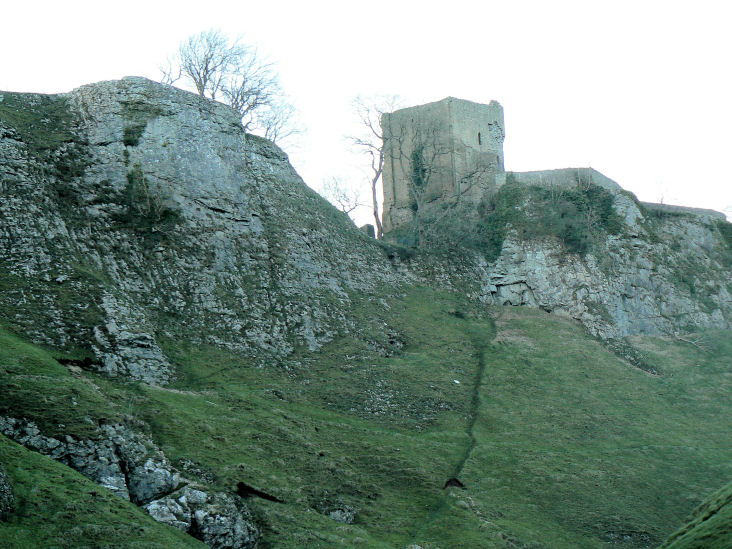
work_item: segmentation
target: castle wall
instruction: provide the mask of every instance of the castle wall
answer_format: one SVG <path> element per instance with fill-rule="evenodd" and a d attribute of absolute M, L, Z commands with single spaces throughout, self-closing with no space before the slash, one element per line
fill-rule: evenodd
<path fill-rule="evenodd" d="M 451 120 L 451 135 L 453 142 L 453 169 L 456 175 L 456 194 L 464 194 L 464 198 L 477 203 L 488 189 L 501 185 L 505 180 L 503 150 L 503 144 L 505 133 L 502 107 L 494 101 L 487 105 L 457 99 L 449 98 L 448 107 Z"/>
<path fill-rule="evenodd" d="M 502 106 L 495 102 L 485 105 L 453 98 L 447 98 L 434 103 L 403 109 L 384 115 L 381 120 L 385 146 L 383 226 L 386 232 L 413 220 L 418 205 L 414 195 L 412 162 L 414 151 L 421 147 L 427 168 L 429 181 L 421 196 L 425 214 L 462 200 L 478 203 L 485 190 L 504 183 L 503 146 L 504 131 Z"/>
<path fill-rule="evenodd" d="M 640 203 L 647 209 L 666 214 L 682 214 L 699 216 L 708 218 L 709 220 L 726 221 L 727 217 L 724 213 L 709 209 L 698 208 L 656 203 L 642 202 Z"/>
<path fill-rule="evenodd" d="M 596 170 L 592 168 L 564 168 L 560 169 L 520 172 L 509 172 L 510 177 L 517 182 L 526 185 L 538 185 L 565 188 L 571 188 L 576 186 L 580 183 L 591 183 L 602 187 L 611 191 L 619 190 L 622 188 L 617 183 Z"/>
<path fill-rule="evenodd" d="M 449 137 L 451 122 L 447 102 L 442 101 L 399 110 L 392 113 L 386 113 L 382 118 L 382 131 L 384 136 L 385 162 L 383 175 L 384 189 L 383 225 L 386 232 L 413 219 L 414 200 L 409 187 L 411 155 L 420 141 L 429 140 L 433 149 L 439 153 L 435 158 L 430 188 L 426 192 L 431 196 L 439 196 L 443 187 L 452 185 L 452 148 Z"/>

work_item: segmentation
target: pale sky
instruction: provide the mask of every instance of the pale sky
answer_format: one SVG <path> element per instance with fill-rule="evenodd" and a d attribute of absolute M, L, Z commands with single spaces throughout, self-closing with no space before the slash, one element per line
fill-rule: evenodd
<path fill-rule="evenodd" d="M 479 102 L 499 101 L 504 109 L 506 127 L 505 168 L 514 171 L 592 166 L 644 200 L 717 209 L 732 218 L 732 172 L 728 166 L 732 148 L 732 2 L 726 0 L 662 1 L 398 1 L 195 1 L 51 1 L 4 2 L 0 22 L 0 91 L 64 92 L 87 83 L 136 75 L 160 79 L 158 67 L 188 35 L 216 27 L 255 46 L 274 63 L 307 131 L 296 148 L 288 150 L 293 164 L 307 183 L 316 188 L 324 178 L 336 176 L 357 181 L 362 173 L 343 136 L 355 131 L 351 102 L 356 95 L 399 94 L 409 106 L 453 96 Z"/>

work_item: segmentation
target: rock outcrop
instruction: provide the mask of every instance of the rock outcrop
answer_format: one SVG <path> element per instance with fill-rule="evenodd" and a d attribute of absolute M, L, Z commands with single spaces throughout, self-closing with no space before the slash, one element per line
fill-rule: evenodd
<path fill-rule="evenodd" d="M 0 463 L 0 520 L 5 520 L 10 513 L 14 510 L 14 497 L 11 485 L 3 466 Z"/>
<path fill-rule="evenodd" d="M 483 273 L 487 283 L 485 297 L 500 305 L 526 305 L 568 315 L 582 322 L 592 334 L 607 338 L 617 338 L 640 333 L 669 335 L 685 330 L 704 327 L 727 328 L 732 318 L 732 290 L 728 271 L 709 254 L 715 246 L 721 246 L 714 233 L 715 229 L 703 218 L 689 216 L 665 221 L 653 239 L 639 231 L 633 236 L 608 236 L 603 256 L 589 254 L 584 257 L 567 255 L 555 241 L 525 242 L 514 237 L 506 240 L 503 251 L 498 261 Z M 635 212 L 633 218 L 642 219 L 641 212 Z"/>
<path fill-rule="evenodd" d="M 666 219 L 650 228 L 649 211 L 601 174 L 590 174 L 614 195 L 614 207 L 624 223 L 622 233 L 608 236 L 600 254 L 571 255 L 552 239 L 527 239 L 509 231 L 499 258 L 489 261 L 479 253 L 460 258 L 419 254 L 410 260 L 388 259 L 383 248 L 303 184 L 280 149 L 263 139 L 245 134 L 232 109 L 189 93 L 139 78 L 88 85 L 59 96 L 3 93 L 0 103 L 0 274 L 0 313 L 20 332 L 37 342 L 87 354 L 84 366 L 127 379 L 164 384 L 177 375 L 164 346 L 181 341 L 225 347 L 259 365 L 283 359 L 299 346 L 315 350 L 337 335 L 359 332 L 358 320 L 351 315 L 352 295 L 367 295 L 376 306 L 404 283 L 442 285 L 464 291 L 487 303 L 534 306 L 573 316 L 600 337 L 619 337 L 635 333 L 669 333 L 694 326 L 728 326 L 732 313 L 728 267 L 720 264 L 712 252 L 724 246 L 712 218 L 699 212 L 665 212 Z M 518 181 L 568 183 L 576 170 L 514 174 Z"/>
<path fill-rule="evenodd" d="M 259 538 L 259 531 L 244 503 L 237 496 L 212 492 L 179 474 L 152 441 L 124 425 L 101 425 L 96 439 L 78 440 L 68 435 L 62 440 L 44 435 L 32 421 L 0 416 L 0 433 L 31 449 L 67 465 L 121 497 L 143 507 L 155 519 L 187 532 L 213 548 L 244 548 L 255 547 Z M 3 488 L 4 473 L 0 469 L 0 509 L 12 509 L 12 492 Z"/>
<path fill-rule="evenodd" d="M 0 268 L 0 282 L 7 290 L 0 294 L 0 314 L 36 342 L 61 347 L 82 347 L 92 357 L 91 366 L 112 376 L 163 384 L 176 374 L 161 345 L 161 338 L 219 345 L 261 362 L 284 356 L 300 345 L 315 349 L 349 327 L 348 308 L 350 291 L 373 293 L 396 283 L 382 251 L 354 228 L 349 220 L 303 184 L 280 149 L 263 139 L 245 134 L 233 110 L 226 106 L 139 77 L 90 85 L 56 97 L 5 93 L 0 104 Z M 25 111 L 26 117 L 11 125 L 1 108 Z"/>
<path fill-rule="evenodd" d="M 162 453 L 149 441 L 123 425 L 105 425 L 100 427 L 98 439 L 78 440 L 67 434 L 63 440 L 43 435 L 33 422 L 7 417 L 0 417 L 0 433 L 29 448 L 67 465 L 121 497 L 137 504 L 144 504 L 171 492 L 181 485 L 183 481 Z"/>
<path fill-rule="evenodd" d="M 255 547 L 259 539 L 259 533 L 249 512 L 240 500 L 232 496 L 224 494 L 212 494 L 187 486 L 165 497 L 148 503 L 145 507 L 149 514 L 158 521 L 168 524 L 190 533 L 212 548 L 226 548 L 239 549 Z"/>
<path fill-rule="evenodd" d="M 650 208 L 637 201 L 613 182 L 595 175 L 600 187 L 609 191 L 620 228 L 613 234 L 596 231 L 592 247 L 584 253 L 571 252 L 556 235 L 528 236 L 509 225 L 497 257 L 491 261 L 479 249 L 467 248 L 439 261 L 422 258 L 406 261 L 412 271 L 420 273 L 421 278 L 466 291 L 474 300 L 497 305 L 533 307 L 576 319 L 592 334 L 606 339 L 638 334 L 671 335 L 702 328 L 729 328 L 732 322 L 732 239 L 722 234 L 731 227 L 718 212 L 683 208 Z M 561 174 L 565 179 L 557 183 L 558 188 L 570 188 L 569 176 L 575 170 L 555 170 L 555 183 Z M 516 206 L 529 210 L 534 206 L 529 203 Z"/>

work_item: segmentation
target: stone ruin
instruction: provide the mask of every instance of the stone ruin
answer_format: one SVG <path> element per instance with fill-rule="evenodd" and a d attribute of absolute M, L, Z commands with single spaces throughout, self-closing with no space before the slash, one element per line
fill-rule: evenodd
<path fill-rule="evenodd" d="M 385 158 L 383 175 L 384 189 L 383 229 L 387 232 L 412 220 L 418 206 L 433 212 L 442 205 L 462 201 L 476 204 L 486 191 L 505 183 L 503 156 L 504 124 L 502 106 L 494 101 L 487 105 L 449 97 L 433 103 L 407 108 L 384 114 L 381 121 L 384 138 Z M 427 172 L 428 180 L 420 191 L 421 196 L 415 197 L 413 182 L 416 159 L 421 162 L 423 171 Z"/>
<path fill-rule="evenodd" d="M 504 184 L 507 176 L 504 166 L 503 142 L 505 135 L 503 108 L 498 102 L 492 101 L 487 105 L 450 97 L 439 101 L 407 108 L 384 114 L 381 121 L 385 155 L 383 174 L 383 231 L 388 232 L 411 222 L 419 208 L 425 217 L 434 218 L 458 204 L 463 204 L 462 214 L 474 213 L 484 196 Z M 530 185 L 548 185 L 560 187 L 571 187 L 581 183 L 590 182 L 616 193 L 622 190 L 618 184 L 592 168 L 567 168 L 563 169 L 508 173 L 515 182 Z M 711 210 L 643 203 L 648 209 L 688 213 L 724 220 L 724 214 Z M 422 185 L 415 185 L 415 180 L 421 180 Z"/>

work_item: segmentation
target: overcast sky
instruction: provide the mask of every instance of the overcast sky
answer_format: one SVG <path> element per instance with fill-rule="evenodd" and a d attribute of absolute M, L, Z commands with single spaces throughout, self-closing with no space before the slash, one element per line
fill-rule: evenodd
<path fill-rule="evenodd" d="M 158 67 L 187 36 L 214 27 L 254 45 L 274 63 L 307 131 L 297 148 L 288 151 L 296 168 L 308 184 L 317 187 L 326 176 L 358 179 L 360 172 L 342 136 L 354 131 L 351 103 L 355 95 L 399 94 L 409 106 L 453 96 L 486 103 L 493 99 L 503 104 L 506 125 L 505 168 L 516 171 L 590 165 L 645 200 L 725 210 L 732 218 L 732 172 L 729 168 L 732 148 L 732 2 L 718 1 L 475 1 L 263 1 L 88 2 L 80 1 L 26 2 L 5 2 L 0 21 L 0 91 L 65 92 L 83 84 L 135 74 L 160 79 Z"/>

